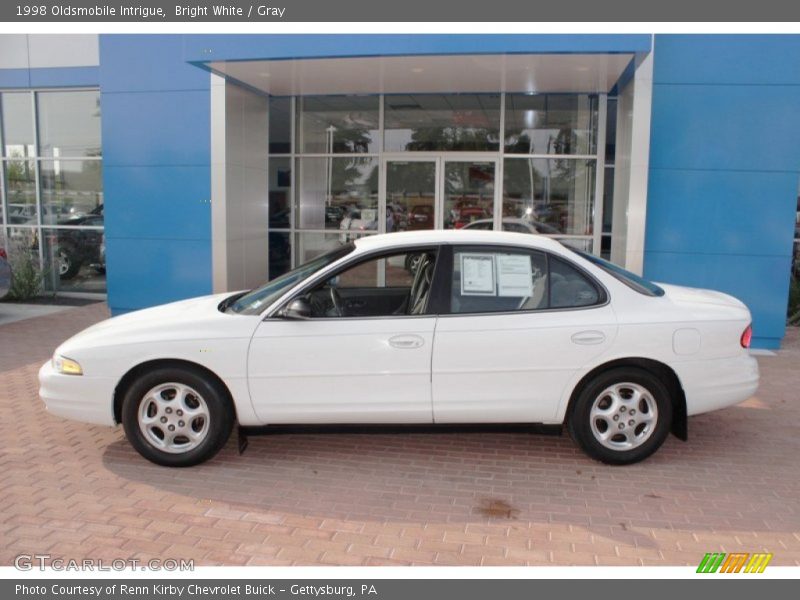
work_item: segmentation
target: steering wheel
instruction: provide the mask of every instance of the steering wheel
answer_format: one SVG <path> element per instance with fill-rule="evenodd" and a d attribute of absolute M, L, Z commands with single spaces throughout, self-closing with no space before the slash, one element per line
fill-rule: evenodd
<path fill-rule="evenodd" d="M 338 291 L 333 285 L 329 287 L 330 298 L 337 315 L 341 317 L 345 315 L 344 308 L 344 304 Z"/>

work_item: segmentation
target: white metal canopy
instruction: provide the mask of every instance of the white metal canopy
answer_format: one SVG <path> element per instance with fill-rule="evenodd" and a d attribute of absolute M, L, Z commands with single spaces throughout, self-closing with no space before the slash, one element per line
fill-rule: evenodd
<path fill-rule="evenodd" d="M 632 54 L 526 54 L 498 55 L 452 55 L 406 56 L 213 62 L 208 65 L 218 74 L 237 80 L 251 87 L 276 96 L 333 94 L 470 93 L 524 92 L 533 93 L 604 93 L 610 91 L 632 59 Z"/>

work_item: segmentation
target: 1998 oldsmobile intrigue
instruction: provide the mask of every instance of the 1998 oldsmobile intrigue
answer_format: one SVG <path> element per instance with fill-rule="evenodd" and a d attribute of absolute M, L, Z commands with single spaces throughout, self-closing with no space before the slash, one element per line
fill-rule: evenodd
<path fill-rule="evenodd" d="M 587 454 L 606 463 L 625 464 L 642 460 L 659 448 L 670 431 L 686 439 L 687 417 L 739 403 L 755 393 L 759 379 L 757 363 L 749 353 L 751 313 L 739 300 L 719 292 L 651 283 L 596 257 L 570 250 L 554 240 L 536 235 L 468 230 L 397 233 L 365 237 L 330 251 L 252 291 L 201 297 L 118 316 L 92 326 L 62 344 L 40 371 L 41 396 L 52 414 L 97 424 L 122 424 L 130 443 L 146 458 L 161 465 L 190 466 L 210 459 L 226 442 L 234 425 L 307 424 L 535 423 L 564 425 Z"/>

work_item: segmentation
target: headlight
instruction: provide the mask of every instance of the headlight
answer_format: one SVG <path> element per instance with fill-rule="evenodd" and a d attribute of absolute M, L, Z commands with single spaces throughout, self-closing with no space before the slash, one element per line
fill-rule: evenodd
<path fill-rule="evenodd" d="M 59 355 L 54 355 L 52 359 L 52 366 L 58 373 L 70 375 L 81 375 L 83 374 L 81 366 L 76 361 Z"/>

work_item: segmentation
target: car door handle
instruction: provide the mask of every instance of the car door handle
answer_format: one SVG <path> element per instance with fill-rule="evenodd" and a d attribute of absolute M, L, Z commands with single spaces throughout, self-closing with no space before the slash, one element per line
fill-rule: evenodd
<path fill-rule="evenodd" d="M 388 340 L 390 346 L 400 349 L 412 349 L 422 347 L 424 344 L 424 340 L 421 336 L 410 334 L 412 335 L 396 335 Z"/>
<path fill-rule="evenodd" d="M 605 341 L 606 336 L 601 331 L 582 331 L 572 335 L 571 339 L 573 343 L 584 345 L 593 345 L 600 344 Z"/>

